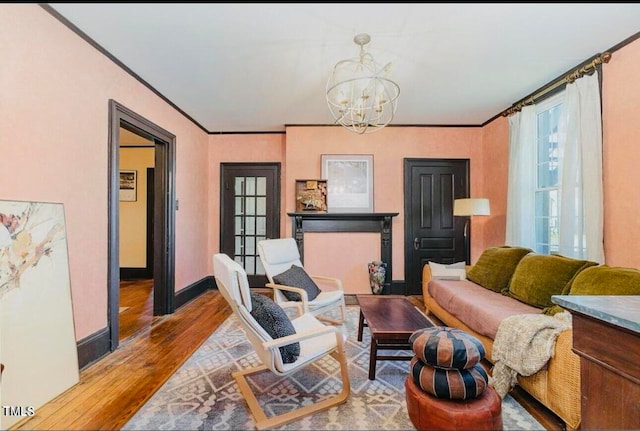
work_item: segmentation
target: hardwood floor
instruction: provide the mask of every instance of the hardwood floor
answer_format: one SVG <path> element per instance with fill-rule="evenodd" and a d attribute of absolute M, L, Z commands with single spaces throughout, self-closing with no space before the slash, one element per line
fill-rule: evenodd
<path fill-rule="evenodd" d="M 19 424 L 14 428 L 23 430 L 52 429 L 77 430 L 120 429 L 130 418 L 232 312 L 219 291 L 210 290 L 194 300 L 184 305 L 173 314 L 161 317 L 122 344 L 119 349 L 80 371 L 80 383 L 37 410 L 34 416 Z"/>
<path fill-rule="evenodd" d="M 154 319 L 153 314 L 153 279 L 144 279 L 142 280 L 129 280 L 120 282 L 120 304 L 119 337 L 120 343 L 133 335 L 138 331 L 150 325 Z"/>
<path fill-rule="evenodd" d="M 120 345 L 119 349 L 80 371 L 80 383 L 37 410 L 35 416 L 17 424 L 11 429 L 32 430 L 54 429 L 75 430 L 116 430 L 121 428 L 134 414 L 232 312 L 218 290 L 210 290 L 179 308 L 174 314 L 153 319 L 150 325 L 137 330 Z M 515 391 L 514 396 L 549 430 L 561 430 L 562 426 L 552 415 L 533 400 Z M 424 309 L 421 296 L 408 297 L 416 305 Z M 255 289 L 261 293 L 269 293 L 268 289 Z M 355 303 L 351 297 L 346 303 Z M 141 303 L 138 309 L 145 309 Z"/>

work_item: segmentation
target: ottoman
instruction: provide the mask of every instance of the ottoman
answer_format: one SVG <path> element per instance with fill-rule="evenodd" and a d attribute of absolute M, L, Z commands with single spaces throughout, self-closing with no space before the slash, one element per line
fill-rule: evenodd
<path fill-rule="evenodd" d="M 407 409 L 411 421 L 418 430 L 503 430 L 501 408 L 502 400 L 493 387 L 487 387 L 478 398 L 462 400 L 457 400 L 437 398 L 424 391 L 415 383 L 409 374 L 405 382 Z"/>

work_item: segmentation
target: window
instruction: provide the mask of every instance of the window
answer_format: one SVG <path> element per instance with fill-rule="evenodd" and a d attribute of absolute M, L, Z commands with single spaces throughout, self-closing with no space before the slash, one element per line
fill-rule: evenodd
<path fill-rule="evenodd" d="M 563 92 L 533 105 L 528 105 L 509 117 L 509 166 L 505 244 L 529 247 L 540 254 L 554 254 L 604 263 L 603 230 L 602 157 L 602 128 L 598 74 L 594 73 L 567 84 Z"/>
<path fill-rule="evenodd" d="M 535 171 L 536 175 L 535 184 L 535 251 L 544 254 L 553 254 L 559 252 L 559 169 L 560 165 L 558 145 L 558 126 L 562 105 L 562 95 L 557 95 L 535 106 L 536 108 L 536 150 Z"/>

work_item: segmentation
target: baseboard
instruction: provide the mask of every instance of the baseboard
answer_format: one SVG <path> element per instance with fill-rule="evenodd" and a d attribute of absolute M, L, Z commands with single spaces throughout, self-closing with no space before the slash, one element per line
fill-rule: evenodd
<path fill-rule="evenodd" d="M 216 288 L 215 281 L 213 276 L 206 276 L 206 277 L 182 289 L 175 295 L 175 299 L 174 303 L 176 309 L 199 296 L 207 290 Z"/>
<path fill-rule="evenodd" d="M 77 346 L 79 369 L 81 369 L 94 362 L 110 352 L 110 332 L 108 327 L 107 327 L 77 342 Z"/>
<path fill-rule="evenodd" d="M 79 367 L 81 369 L 110 353 L 110 329 L 106 327 L 77 342 L 77 347 Z M 216 288 L 215 281 L 213 276 L 208 276 L 179 291 L 175 296 L 175 303 L 176 309 L 205 292 L 206 290 Z"/>
<path fill-rule="evenodd" d="M 153 278 L 153 270 L 148 268 L 120 268 L 120 280 L 127 280 L 146 279 Z"/>
<path fill-rule="evenodd" d="M 405 280 L 392 280 L 390 288 L 390 294 L 397 295 L 407 295 L 406 286 Z"/>

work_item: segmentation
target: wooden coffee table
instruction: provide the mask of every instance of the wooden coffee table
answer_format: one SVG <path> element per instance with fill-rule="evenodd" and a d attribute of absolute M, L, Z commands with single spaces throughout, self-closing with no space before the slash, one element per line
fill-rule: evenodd
<path fill-rule="evenodd" d="M 392 361 L 409 360 L 414 356 L 398 356 L 378 355 L 378 350 L 409 350 L 413 347 L 409 341 L 410 335 L 417 330 L 434 326 L 432 322 L 403 296 L 393 295 L 355 295 L 360 306 L 360 311 L 358 331 L 358 341 L 362 341 L 363 330 L 365 326 L 370 328 L 371 336 L 369 371 L 369 380 L 375 380 L 376 366 L 377 360 L 388 360 Z"/>

